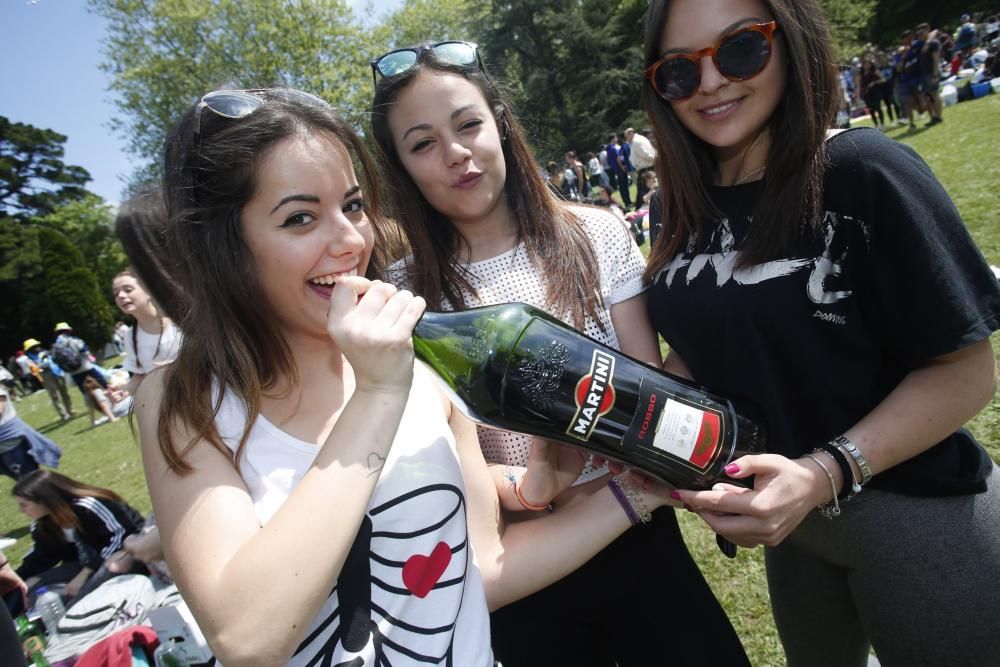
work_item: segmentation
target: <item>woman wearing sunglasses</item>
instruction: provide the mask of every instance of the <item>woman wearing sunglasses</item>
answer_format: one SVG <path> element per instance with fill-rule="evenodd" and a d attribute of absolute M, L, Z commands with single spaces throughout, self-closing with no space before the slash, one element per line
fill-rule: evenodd
<path fill-rule="evenodd" d="M 440 664 L 492 667 L 487 605 L 500 606 L 537 590 L 579 566 L 629 527 L 629 516 L 612 488 L 588 498 L 578 509 L 500 531 L 497 491 L 479 448 L 475 430 L 437 390 L 428 370 L 414 364 L 410 333 L 424 309 L 423 300 L 376 279 L 393 246 L 391 228 L 380 214 L 371 161 L 356 133 L 320 99 L 291 89 L 211 92 L 185 113 L 166 140 L 163 183 L 172 271 L 186 300 L 185 335 L 176 361 L 147 375 L 136 397 L 146 475 L 166 558 L 180 590 L 220 661 L 225 665 Z M 632 501 L 653 509 L 671 500 L 666 491 L 636 489 Z M 558 461 L 537 461 L 558 477 Z"/>
<path fill-rule="evenodd" d="M 594 338 L 654 365 L 662 361 L 646 314 L 641 277 L 644 261 L 626 228 L 607 210 L 568 204 L 551 195 L 538 172 L 522 128 L 493 80 L 484 72 L 474 44 L 447 42 L 393 52 L 372 61 L 373 69 L 380 74 L 373 102 L 373 133 L 386 174 L 392 213 L 408 236 L 413 255 L 393 267 L 394 281 L 425 297 L 431 309 L 457 309 L 510 301 L 528 302 L 556 314 Z M 493 613 L 494 651 L 505 665 L 643 666 L 665 663 L 680 665 L 704 664 L 708 644 L 716 664 L 747 664 L 746 656 L 728 621 L 683 544 L 672 509 L 659 510 L 648 525 L 636 526 L 585 566 L 548 589 Z M 573 502 L 610 487 L 606 469 L 587 467 L 571 489 L 560 495 L 535 483 L 528 464 L 549 447 L 522 435 L 479 428 L 480 443 L 501 489 L 501 504 L 515 525 L 531 525 L 551 501 L 557 514 L 574 508 Z"/>
<path fill-rule="evenodd" d="M 713 529 L 744 547 L 763 545 L 774 617 L 790 666 L 865 666 L 870 645 L 885 666 L 994 664 L 1000 651 L 1000 590 L 995 580 L 1000 562 L 1000 474 L 983 449 L 960 427 L 988 403 L 995 392 L 996 368 L 988 337 L 1000 326 L 1000 290 L 946 193 L 917 154 L 868 127 L 829 136 L 838 91 L 826 21 L 816 0 L 653 0 L 647 21 L 643 99 L 660 149 L 658 212 L 663 225 L 647 268 L 650 319 L 672 348 L 665 366 L 730 395 L 762 404 L 771 453 L 736 459 L 727 472 L 736 479 L 755 475 L 753 490 L 723 484 L 710 491 L 678 493 Z"/>

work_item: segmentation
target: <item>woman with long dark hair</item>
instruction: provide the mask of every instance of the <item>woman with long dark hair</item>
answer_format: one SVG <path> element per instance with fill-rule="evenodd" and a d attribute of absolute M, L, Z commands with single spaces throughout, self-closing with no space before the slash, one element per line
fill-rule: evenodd
<path fill-rule="evenodd" d="M 642 257 L 626 226 L 609 211 L 560 201 L 547 190 L 510 102 L 484 70 L 475 44 L 448 41 L 393 51 L 371 61 L 379 78 L 372 109 L 372 131 L 385 173 L 391 212 L 407 235 L 413 253 L 392 267 L 393 280 L 427 299 L 430 309 L 460 309 L 510 301 L 526 302 L 546 310 L 590 336 L 655 366 L 662 362 L 645 310 Z M 493 614 L 494 648 L 501 663 L 513 665 L 651 665 L 668 659 L 673 664 L 704 664 L 704 644 L 711 642 L 718 664 L 746 664 L 746 658 L 732 628 L 683 544 L 672 509 L 657 511 L 649 524 L 635 527 L 576 572 L 551 587 Z M 523 435 L 480 427 L 479 441 L 501 488 L 502 507 L 522 521 L 552 503 L 557 514 L 576 500 L 614 485 L 605 468 L 588 466 L 571 489 L 560 495 L 537 484 L 526 465 L 547 446 Z M 662 601 L 684 599 L 684 610 L 666 607 Z"/>
<path fill-rule="evenodd" d="M 65 598 L 81 597 L 114 575 L 108 569 L 106 561 L 121 548 L 125 538 L 139 531 L 143 525 L 142 516 L 116 492 L 76 480 L 50 470 L 40 469 L 20 479 L 13 487 L 12 493 L 22 513 L 32 519 L 31 532 L 34 543 L 16 570 L 32 590 L 43 584 L 66 583 L 62 593 Z"/>
<path fill-rule="evenodd" d="M 377 279 L 396 246 L 393 226 L 382 216 L 372 162 L 357 134 L 323 99 L 290 89 L 213 90 L 189 108 L 168 135 L 164 157 L 169 249 L 181 292 L 190 306 L 183 321 L 185 336 L 176 361 L 147 375 L 135 398 L 147 480 L 169 569 L 214 652 L 224 664 L 309 665 L 320 664 L 412 665 L 432 663 L 492 667 L 487 610 L 527 595 L 573 569 L 627 529 L 629 515 L 612 488 L 589 498 L 574 512 L 555 514 L 533 525 L 500 527 L 497 492 L 479 449 L 474 428 L 438 391 L 429 371 L 414 361 L 410 332 L 425 308 L 423 300 Z M 654 508 L 670 501 L 666 491 L 636 489 L 630 502 Z"/>
<path fill-rule="evenodd" d="M 789 666 L 865 665 L 872 646 L 884 666 L 991 664 L 1000 650 L 1000 590 L 994 579 L 1000 563 L 1000 477 L 985 450 L 961 426 L 989 402 L 996 388 L 996 364 L 988 338 L 1000 325 L 1000 289 L 943 188 L 917 153 L 869 128 L 830 133 L 837 87 L 827 23 L 816 0 L 653 0 L 646 25 L 644 102 L 661 152 L 659 207 L 662 230 L 648 262 L 650 319 L 671 347 L 666 366 L 733 398 L 748 413 L 755 405 L 768 430 L 769 453 L 739 458 L 726 468 L 732 478 L 754 477 L 752 490 L 724 483 L 709 491 L 678 493 L 713 529 L 743 547 L 764 546 L 772 609 Z"/>

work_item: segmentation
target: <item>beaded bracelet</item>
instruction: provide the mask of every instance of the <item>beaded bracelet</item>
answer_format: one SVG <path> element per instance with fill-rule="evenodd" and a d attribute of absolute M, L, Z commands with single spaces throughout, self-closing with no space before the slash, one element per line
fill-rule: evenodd
<path fill-rule="evenodd" d="M 848 457 L 845 451 L 835 445 L 831 442 L 822 444 L 819 449 L 829 454 L 836 461 L 842 472 L 843 480 L 843 487 L 837 499 L 841 502 L 846 502 L 852 499 L 856 495 L 861 492 L 862 488 L 857 479 Z"/>
<path fill-rule="evenodd" d="M 609 486 L 633 525 L 640 523 L 647 523 L 652 520 L 652 514 L 646 506 L 641 496 L 627 477 L 628 473 L 622 473 L 612 478 L 609 482 Z"/>
<path fill-rule="evenodd" d="M 862 486 L 868 483 L 872 477 L 870 466 L 857 447 L 853 442 L 844 435 L 840 435 L 833 439 L 831 443 L 847 451 L 854 459 L 862 476 L 860 483 Z"/>
<path fill-rule="evenodd" d="M 523 498 L 519 484 L 516 483 L 513 485 L 515 497 L 524 509 L 531 511 L 552 511 L 552 504 L 538 505 L 530 503 Z"/>
<path fill-rule="evenodd" d="M 826 518 L 831 520 L 839 516 L 841 512 L 838 500 L 834 476 L 825 463 L 823 463 L 814 453 L 824 451 L 817 448 L 813 453 L 808 453 L 805 455 L 815 462 L 821 468 L 828 478 L 831 486 L 833 497 L 830 502 L 820 505 L 818 508 L 821 514 Z"/>

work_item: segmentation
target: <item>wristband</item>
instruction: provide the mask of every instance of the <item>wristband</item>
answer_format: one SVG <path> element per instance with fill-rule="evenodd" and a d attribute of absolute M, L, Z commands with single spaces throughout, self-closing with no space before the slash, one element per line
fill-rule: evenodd
<path fill-rule="evenodd" d="M 855 461 L 862 476 L 860 483 L 861 487 L 871 481 L 872 475 L 869 464 L 855 444 L 845 436 L 841 435 L 833 439 L 831 443 L 845 450 Z"/>
<path fill-rule="evenodd" d="M 807 453 L 806 456 L 815 462 L 827 476 L 830 483 L 833 496 L 832 501 L 818 506 L 820 513 L 826 518 L 831 520 L 839 516 L 841 512 L 838 500 L 834 476 L 825 463 L 812 453 Z M 823 452 L 818 449 L 813 452 Z"/>
<path fill-rule="evenodd" d="M 640 523 L 647 523 L 652 520 L 652 516 L 635 487 L 627 478 L 627 473 L 622 473 L 612 478 L 609 482 L 609 486 L 628 516 L 633 525 Z"/>
<path fill-rule="evenodd" d="M 847 455 L 842 449 L 829 442 L 822 444 L 818 450 L 824 451 L 834 459 L 842 471 L 843 479 L 843 484 L 841 492 L 838 496 L 838 500 L 842 502 L 846 502 L 850 500 L 861 491 L 861 486 L 856 479 L 855 474 Z"/>
<path fill-rule="evenodd" d="M 525 500 L 521 492 L 520 487 L 516 482 L 513 487 L 515 496 L 524 509 L 532 511 L 551 511 L 552 508 L 550 504 L 540 505 L 535 505 Z"/>

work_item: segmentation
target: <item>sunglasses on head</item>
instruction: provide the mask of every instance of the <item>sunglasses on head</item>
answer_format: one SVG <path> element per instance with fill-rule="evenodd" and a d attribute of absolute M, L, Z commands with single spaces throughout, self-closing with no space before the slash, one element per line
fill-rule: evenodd
<path fill-rule="evenodd" d="M 290 88 L 273 88 L 269 89 L 218 90 L 207 93 L 200 100 L 195 109 L 194 126 L 194 135 L 197 140 L 201 134 L 201 119 L 203 110 L 207 109 L 218 116 L 229 119 L 240 119 L 248 116 L 269 101 L 277 100 L 293 104 L 330 109 L 331 105 L 324 100 L 310 93 Z"/>
<path fill-rule="evenodd" d="M 449 64 L 465 66 L 477 65 L 482 70 L 482 63 L 478 53 L 478 44 L 461 41 L 449 40 L 436 43 L 397 49 L 370 60 L 373 73 L 373 83 L 377 82 L 376 73 L 386 77 L 392 77 L 406 72 L 425 58 L 428 53 L 433 53 L 437 59 Z"/>
<path fill-rule="evenodd" d="M 778 27 L 777 20 L 771 22 L 749 25 L 725 35 L 714 45 L 693 53 L 671 53 L 647 68 L 644 73 L 658 95 L 669 101 L 678 101 L 692 97 L 699 87 L 701 74 L 700 59 L 710 55 L 717 70 L 728 79 L 735 81 L 747 80 L 759 74 L 767 65 L 772 51 L 773 36 Z"/>

